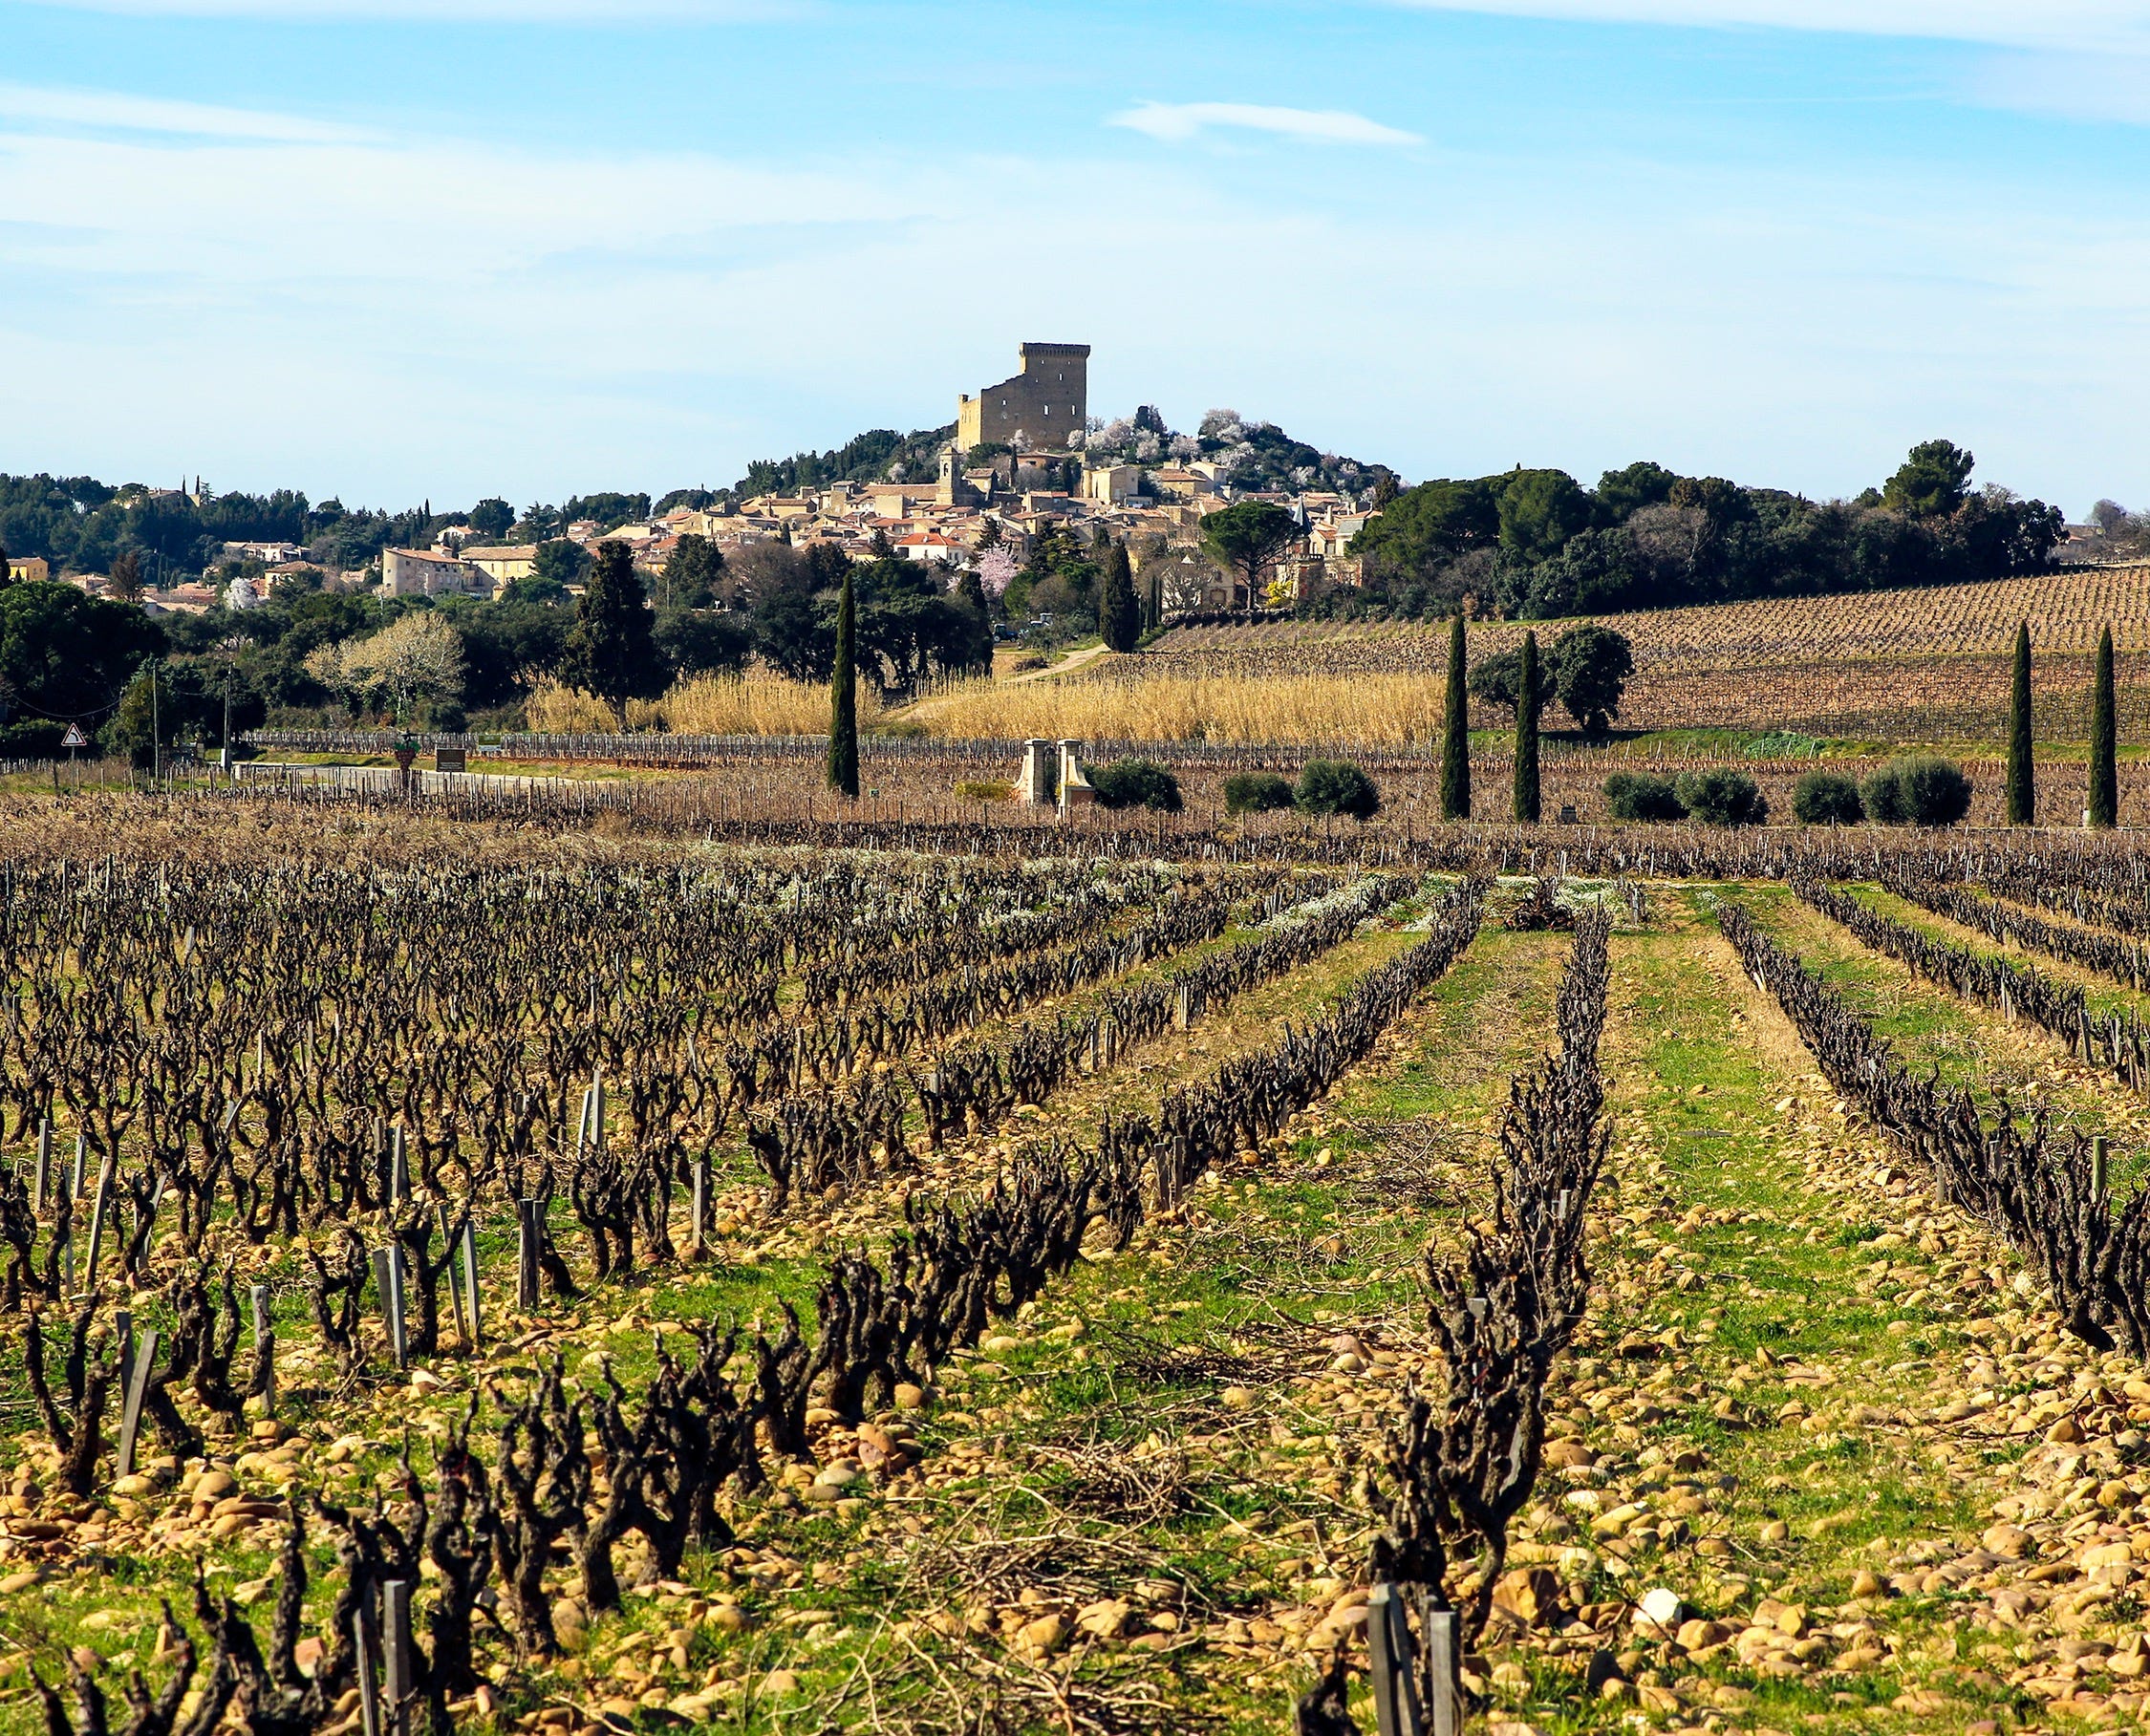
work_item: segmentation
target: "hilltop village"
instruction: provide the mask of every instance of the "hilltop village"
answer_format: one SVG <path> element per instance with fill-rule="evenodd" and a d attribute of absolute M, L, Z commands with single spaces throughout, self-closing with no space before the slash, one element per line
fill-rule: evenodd
<path fill-rule="evenodd" d="M 1392 472 L 1306 448 L 1266 422 L 1213 410 L 1193 435 L 1174 435 L 1151 407 L 1110 422 L 1088 414 L 1087 344 L 1024 342 L 1014 375 L 957 397 L 954 421 L 940 429 L 881 438 L 892 456 L 870 467 L 874 479 L 822 475 L 813 456 L 753 466 L 741 488 L 681 490 L 651 507 L 646 496 L 601 497 L 616 509 L 548 525 L 535 507 L 505 526 L 471 514 L 430 527 L 430 541 L 388 544 L 361 567 L 324 567 L 318 547 L 284 539 L 226 540 L 200 572 L 174 573 L 138 592 L 151 611 L 252 608 L 291 579 L 387 596 L 499 598 L 547 567 L 541 553 L 554 540 L 583 550 L 606 539 L 626 544 L 645 575 L 660 574 L 685 537 L 699 537 L 728 558 L 758 544 L 830 545 L 860 560 L 893 556 L 943 568 L 950 584 L 971 571 L 997 596 L 1045 537 L 1059 531 L 1094 546 L 1102 536 L 1127 545 L 1151 614 L 1247 607 L 1246 581 L 1222 570 L 1202 552 L 1203 519 L 1242 500 L 1271 501 L 1292 512 L 1301 535 L 1266 567 L 1258 603 L 1284 604 L 1359 576 L 1348 545 L 1396 482 Z M 63 575 L 94 595 L 112 592 L 110 574 L 82 571 Z M 33 557 L 17 560 L 15 578 L 48 577 L 46 563 Z M 829 459 L 846 457 L 876 439 L 869 435 Z M 190 497 L 199 505 L 215 498 L 198 484 Z M 171 491 L 144 490 L 151 504 Z"/>

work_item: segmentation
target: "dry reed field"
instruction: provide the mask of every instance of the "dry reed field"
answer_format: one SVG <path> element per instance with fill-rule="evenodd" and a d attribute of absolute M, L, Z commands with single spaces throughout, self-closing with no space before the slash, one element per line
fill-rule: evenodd
<path fill-rule="evenodd" d="M 1113 861 L 1087 829 L 1042 830 L 1026 855 L 826 847 L 776 819 L 742 843 L 524 816 L 110 794 L 2 799 L 0 936 L 11 989 L 0 1062 L 0 1731 L 613 1736 L 667 1729 L 888 1736 L 1426 1731 L 1439 1704 L 1467 1727 L 1524 1732 L 2094 1730 L 2150 1708 L 2150 1338 L 2137 1189 L 2150 1146 L 2150 1004 L 2139 991 L 2150 870 L 2127 842 L 1595 836 L 1588 856 L 1638 878 L 1494 878 L 1519 845 L 1451 828 L 1407 850 L 1219 852 L 1214 833 Z M 1383 1722 L 1390 1689 L 1430 1716 Z"/>
<path fill-rule="evenodd" d="M 951 683 L 928 694 L 899 715 L 941 738 L 1006 740 L 1035 738 L 1155 741 L 1200 740 L 1226 743 L 1364 744 L 1394 749 L 1423 749 L 1439 739 L 1444 693 L 1443 680 L 1410 674 L 1366 675 L 1308 674 L 1282 679 L 1249 679 L 1234 671 L 1200 673 L 1176 660 L 1155 672 L 1148 656 L 1104 658 L 1077 675 L 1017 685 L 983 681 Z"/>
<path fill-rule="evenodd" d="M 829 724 L 829 691 L 825 684 L 791 681 L 763 672 L 742 676 L 703 675 L 677 684 L 656 701 L 629 701 L 628 725 L 631 730 L 662 730 L 684 735 L 740 736 L 826 734 Z M 535 684 L 525 704 L 528 728 L 538 732 L 570 734 L 609 732 L 617 726 L 612 712 L 593 697 L 547 676 Z M 861 682 L 856 693 L 860 726 L 871 728 L 882 716 L 880 697 L 870 683 Z"/>

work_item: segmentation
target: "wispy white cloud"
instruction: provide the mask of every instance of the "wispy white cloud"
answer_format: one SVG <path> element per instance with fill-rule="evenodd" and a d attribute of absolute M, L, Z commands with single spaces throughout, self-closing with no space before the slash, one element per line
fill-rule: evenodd
<path fill-rule="evenodd" d="M 2143 0 L 1390 0 L 1416 9 L 1579 20 L 1709 27 L 1750 27 L 1982 43 L 2090 53 L 2150 49 L 2150 5 Z"/>
<path fill-rule="evenodd" d="M 96 91 L 0 83 L 0 120 L 45 123 L 104 131 L 138 132 L 197 139 L 307 143 L 351 142 L 374 137 L 364 130 L 301 117 Z"/>
<path fill-rule="evenodd" d="M 1385 125 L 1352 112 L 1224 102 L 1170 103 L 1146 101 L 1109 118 L 1109 125 L 1131 129 L 1165 141 L 1183 142 L 1211 128 L 1224 128 L 1262 133 L 1303 142 L 1393 146 L 1424 142 L 1418 135 Z"/>

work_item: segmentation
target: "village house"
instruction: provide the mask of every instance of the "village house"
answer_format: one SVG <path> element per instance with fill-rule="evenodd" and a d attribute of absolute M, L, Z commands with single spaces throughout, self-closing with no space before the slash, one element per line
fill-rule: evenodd
<path fill-rule="evenodd" d="M 531 576 L 535 570 L 537 545 L 464 547 L 460 552 L 461 563 L 484 574 L 498 593 L 517 579 Z"/>
<path fill-rule="evenodd" d="M 495 584 L 481 568 L 459 558 L 435 554 L 429 550 L 388 548 L 381 554 L 381 588 L 384 594 L 392 596 L 474 595 L 491 598 Z"/>
<path fill-rule="evenodd" d="M 298 560 L 304 553 L 303 545 L 282 541 L 240 541 L 222 544 L 220 559 L 226 563 L 256 561 L 268 566 Z"/>

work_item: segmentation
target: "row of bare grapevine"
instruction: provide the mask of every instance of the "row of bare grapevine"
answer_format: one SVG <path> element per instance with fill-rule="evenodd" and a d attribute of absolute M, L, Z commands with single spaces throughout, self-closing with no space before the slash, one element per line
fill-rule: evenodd
<path fill-rule="evenodd" d="M 1793 891 L 1817 911 L 1846 927 L 1862 945 L 1897 960 L 1918 975 L 1942 985 L 1955 995 L 2033 1021 L 2077 1051 L 2085 1064 L 2100 1067 L 2132 1088 L 2140 1089 L 2150 1078 L 2150 1028 L 2131 1010 L 2115 1010 L 2094 1018 L 2084 990 L 2000 957 L 1959 947 L 1889 918 L 1838 889 L 1798 877 L 1791 882 Z"/>
<path fill-rule="evenodd" d="M 1581 914 L 1556 1008 L 1560 1049 L 1514 1081 L 1493 1173 L 1494 1208 L 1490 1232 L 1468 1223 L 1460 1254 L 1428 1252 L 1429 1318 L 1448 1377 L 1438 1397 L 1410 1388 L 1388 1437 L 1383 1481 L 1383 1527 L 1372 1547 L 1369 1573 L 1375 1583 L 1394 1586 L 1408 1618 L 1398 1638 L 1415 1637 L 1416 1674 L 1407 1692 L 1425 1707 L 1459 1694 L 1456 1664 L 1485 1630 L 1507 1554 L 1509 1526 L 1535 1490 L 1543 1443 L 1545 1388 L 1553 1365 L 1582 1322 L 1590 1281 L 1585 1256 L 1585 1212 L 1610 1144 L 1598 1055 L 1609 987 L 1609 920 L 1602 911 Z M 1446 1654 L 1429 1641 L 1434 1613 L 1455 1611 L 1457 1630 Z"/>
<path fill-rule="evenodd" d="M 1915 1077 L 1900 1063 L 1890 1044 L 1797 958 L 1765 934 L 1743 909 L 1728 900 L 1718 906 L 1718 924 L 1758 987 L 1777 1000 L 1826 1077 L 1905 1153 L 1930 1166 L 1943 1197 L 1998 1232 L 2020 1252 L 2051 1285 L 2066 1329 L 2102 1350 L 2120 1344 L 2137 1357 L 2150 1355 L 2150 1191 L 2139 1191 L 2117 1211 L 2094 1164 L 2092 1142 L 2078 1133 L 2052 1134 L 2039 1115 L 2023 1122 L 2004 1099 L 1990 1124 L 1983 1122 L 1970 1092 Z"/>

